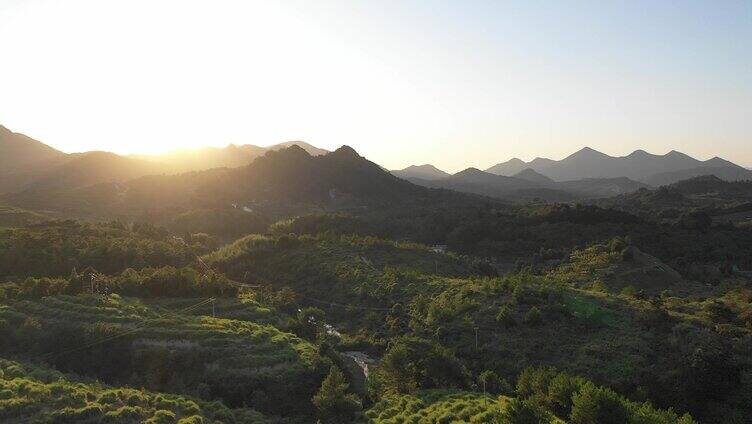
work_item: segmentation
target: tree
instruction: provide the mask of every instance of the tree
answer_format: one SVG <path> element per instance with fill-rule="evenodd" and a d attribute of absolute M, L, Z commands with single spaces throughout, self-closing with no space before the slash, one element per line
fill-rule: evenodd
<path fill-rule="evenodd" d="M 318 411 L 318 415 L 322 422 L 328 424 L 351 423 L 360 413 L 362 405 L 360 400 L 356 395 L 347 392 L 349 385 L 346 381 L 344 375 L 338 368 L 333 366 L 328 375 L 324 380 L 319 390 L 312 400 Z"/>
<path fill-rule="evenodd" d="M 304 307 L 299 311 L 297 316 L 300 336 L 309 340 L 316 340 L 320 334 L 324 333 L 325 314 L 321 309 L 313 307 Z"/>
<path fill-rule="evenodd" d="M 712 217 L 703 211 L 694 211 L 683 214 L 679 219 L 680 225 L 687 229 L 702 231 L 707 231 L 711 227 L 712 223 Z"/>
<path fill-rule="evenodd" d="M 419 388 L 427 389 L 436 388 L 462 388 L 468 386 L 470 382 L 470 376 L 468 371 L 456 357 L 446 348 L 430 340 L 412 336 L 404 336 L 394 340 L 369 380 L 374 393 L 381 394 L 402 394 L 412 392 Z"/>
<path fill-rule="evenodd" d="M 509 401 L 501 415 L 501 422 L 511 424 L 536 424 L 551 423 L 551 417 L 544 411 L 540 408 L 536 406 L 531 402 L 517 398 L 514 398 Z"/>
<path fill-rule="evenodd" d="M 508 381 L 491 370 L 485 370 L 479 375 L 478 380 L 479 385 L 483 388 L 485 392 L 496 395 L 504 393 L 511 393 L 512 389 Z"/>
<path fill-rule="evenodd" d="M 525 323 L 534 326 L 539 325 L 542 321 L 542 313 L 537 307 L 533 307 L 525 314 L 524 319 Z"/>
<path fill-rule="evenodd" d="M 586 382 L 579 392 L 573 395 L 572 402 L 571 423 L 576 424 L 625 424 L 629 423 L 630 415 L 621 398 L 615 393 L 609 389 L 595 386 L 592 382 Z"/>
<path fill-rule="evenodd" d="M 503 305 L 499 310 L 496 316 L 496 321 L 506 327 L 510 327 L 515 325 L 516 323 L 513 312 L 508 305 Z"/>

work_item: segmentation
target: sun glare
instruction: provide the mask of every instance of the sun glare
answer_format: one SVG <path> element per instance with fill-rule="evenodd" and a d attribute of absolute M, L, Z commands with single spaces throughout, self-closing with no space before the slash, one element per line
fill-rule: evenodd
<path fill-rule="evenodd" d="M 298 138 L 330 150 L 345 144 L 390 167 L 402 167 L 419 160 L 428 160 L 452 171 L 474 164 L 488 165 L 514 155 L 529 159 L 543 152 L 558 158 L 586 144 L 612 154 L 627 154 L 637 145 L 658 153 L 681 148 L 704 158 L 714 154 L 707 141 L 723 140 L 730 154 L 743 154 L 750 128 L 744 113 L 752 108 L 752 93 L 748 77 L 733 72 L 751 59 L 743 54 L 748 38 L 731 14 L 714 16 L 729 34 L 716 34 L 691 47 L 658 23 L 671 18 L 679 34 L 691 35 L 702 29 L 701 24 L 659 9 L 647 20 L 635 6 L 618 14 L 614 7 L 593 4 L 588 7 L 589 20 L 567 8 L 557 8 L 556 20 L 534 8 L 520 5 L 403 3 L 268 1 L 118 1 L 72 0 L 64 2 L 7 0 L 0 3 L 0 45 L 5 63 L 0 68 L 0 122 L 66 151 L 108 150 L 120 153 L 154 153 L 209 145 L 250 144 L 268 145 Z M 707 54 L 699 57 L 693 49 L 703 49 Z"/>

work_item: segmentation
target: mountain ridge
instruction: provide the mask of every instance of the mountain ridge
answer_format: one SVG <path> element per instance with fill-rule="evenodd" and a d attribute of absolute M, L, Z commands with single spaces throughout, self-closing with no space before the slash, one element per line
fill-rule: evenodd
<path fill-rule="evenodd" d="M 204 147 L 196 149 L 180 149 L 161 155 L 119 155 L 115 153 L 103 151 L 90 151 L 79 153 L 64 153 L 36 140 L 0 125 L 0 194 L 27 191 L 70 189 L 79 188 L 98 183 L 113 182 L 121 183 L 129 180 L 148 175 L 173 174 L 224 167 L 233 168 L 247 165 L 257 158 L 270 151 L 277 151 L 295 145 L 315 156 L 325 154 L 329 152 L 302 141 L 292 141 L 261 147 L 249 144 L 241 145 L 230 144 L 224 147 Z"/>
<path fill-rule="evenodd" d="M 540 174 L 557 181 L 577 180 L 587 178 L 611 178 L 624 177 L 651 185 L 671 183 L 687 177 L 702 175 L 710 169 L 721 174 L 721 178 L 735 180 L 752 178 L 752 173 L 738 165 L 716 156 L 703 162 L 673 149 L 664 155 L 658 155 L 639 149 L 625 156 L 610 156 L 589 147 L 585 147 L 560 160 L 554 160 L 543 158 L 536 158 L 527 163 L 516 158 L 488 167 L 486 171 L 494 174 L 511 176 L 520 172 L 525 168 L 529 168 Z M 674 178 L 671 173 L 677 173 Z"/>

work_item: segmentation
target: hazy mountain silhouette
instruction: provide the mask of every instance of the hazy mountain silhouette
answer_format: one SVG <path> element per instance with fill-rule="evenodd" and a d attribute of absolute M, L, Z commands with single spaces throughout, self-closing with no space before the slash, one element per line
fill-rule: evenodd
<path fill-rule="evenodd" d="M 625 177 L 618 177 L 614 178 L 588 178 L 568 181 L 556 182 L 554 186 L 558 189 L 577 195 L 582 198 L 593 198 L 608 197 L 633 192 L 642 188 L 648 188 L 647 184 L 635 181 Z"/>
<path fill-rule="evenodd" d="M 525 169 L 513 175 L 513 177 L 526 180 L 546 186 L 551 186 L 555 185 L 555 181 L 548 177 L 539 173 L 534 170 L 530 168 L 525 168 Z"/>
<path fill-rule="evenodd" d="M 513 158 L 508 161 L 494 165 L 486 170 L 488 172 L 499 175 L 510 176 L 514 175 L 526 169 L 530 169 L 527 163 L 517 158 Z"/>
<path fill-rule="evenodd" d="M 17 190 L 32 180 L 43 171 L 62 162 L 68 158 L 66 154 L 20 133 L 15 133 L 0 125 L 0 193 Z"/>
<path fill-rule="evenodd" d="M 169 173 L 176 173 L 224 167 L 233 168 L 247 165 L 257 158 L 269 151 L 274 151 L 286 148 L 294 145 L 302 148 L 313 156 L 324 155 L 327 151 L 301 141 L 292 141 L 265 147 L 257 146 L 252 144 L 238 145 L 231 144 L 225 147 L 204 147 L 196 149 L 181 149 L 158 155 L 133 155 L 134 158 L 156 162 L 164 165 L 163 171 Z"/>
<path fill-rule="evenodd" d="M 23 189 L 26 190 L 50 190 L 79 188 L 98 183 L 107 182 L 123 182 L 146 175 L 162 173 L 164 169 L 160 164 L 126 157 L 108 152 L 87 152 L 83 153 L 68 155 L 68 159 L 59 165 L 55 166 L 38 176 Z"/>
<path fill-rule="evenodd" d="M 176 173 L 224 167 L 236 167 L 248 165 L 257 157 L 263 155 L 266 149 L 261 147 L 250 145 L 243 145 L 239 146 L 231 144 L 225 147 L 204 147 L 196 149 L 182 149 L 169 152 L 159 155 L 135 155 L 129 156 L 135 159 L 145 160 L 163 165 L 165 171 L 171 173 Z"/>
<path fill-rule="evenodd" d="M 514 201 L 525 201 L 534 200 L 558 202 L 580 199 L 606 197 L 630 192 L 647 186 L 648 185 L 625 178 L 592 178 L 558 182 L 551 179 L 529 168 L 524 169 L 513 176 L 504 176 L 482 171 L 476 168 L 469 168 L 448 177 L 431 180 L 416 178 L 408 179 L 413 183 L 433 188 L 445 188 L 463 192 L 476 194 Z"/>
<path fill-rule="evenodd" d="M 425 180 L 434 180 L 449 177 L 451 174 L 445 172 L 428 163 L 423 165 L 413 165 L 400 170 L 395 170 L 391 171 L 392 174 L 398 177 L 405 179 L 417 178 Z"/>
<path fill-rule="evenodd" d="M 297 145 L 277 150 L 270 150 L 247 166 L 236 168 L 219 168 L 174 175 L 149 175 L 122 183 L 115 182 L 101 183 L 79 188 L 50 190 L 31 189 L 3 196 L 0 200 L 12 205 L 24 205 L 29 208 L 58 211 L 71 215 L 91 214 L 97 216 L 150 216 L 201 207 L 247 206 L 270 213 L 286 214 L 326 210 L 365 210 L 369 208 L 393 208 L 408 204 L 435 204 L 447 199 L 476 202 L 481 201 L 463 194 L 427 189 L 398 178 L 361 156 L 350 147 L 345 146 L 325 155 L 313 156 Z"/>
<path fill-rule="evenodd" d="M 289 202 L 326 207 L 365 207 L 409 198 L 408 193 L 426 195 L 422 189 L 397 177 L 402 177 L 417 185 L 514 200 L 537 199 L 555 201 L 612 196 L 630 192 L 646 187 L 645 183 L 657 186 L 700 175 L 712 174 L 727 180 L 752 179 L 752 172 L 720 158 L 699 161 L 674 150 L 665 155 L 654 155 L 639 149 L 626 157 L 611 157 L 587 147 L 559 161 L 537 158 L 528 163 L 514 159 L 490 168 L 490 173 L 472 167 L 451 175 L 430 165 L 413 166 L 391 173 L 358 155 L 353 149 L 345 146 L 331 153 L 298 140 L 265 147 L 248 145 L 182 150 L 156 156 L 122 156 L 107 152 L 64 153 L 0 126 L 0 161 L 4 166 L 0 174 L 0 193 L 16 193 L 4 197 L 22 206 L 54 208 L 62 203 L 76 209 L 69 199 L 79 199 L 84 206 L 100 202 L 116 207 L 150 209 L 169 204 L 186 206 L 191 202 L 225 204 L 243 202 Z M 212 172 L 184 172 L 215 168 Z"/>
<path fill-rule="evenodd" d="M 313 156 L 321 156 L 330 153 L 328 150 L 322 149 L 305 142 L 301 141 L 288 141 L 290 142 L 285 142 L 266 147 L 264 151 L 274 151 L 287 148 L 292 146 L 296 146 L 300 147 Z"/>
<path fill-rule="evenodd" d="M 534 188 L 539 186 L 539 184 L 523 179 L 498 175 L 482 171 L 476 168 L 468 168 L 447 178 L 447 180 L 463 183 L 490 185 L 499 190 L 512 190 L 528 188 Z"/>
<path fill-rule="evenodd" d="M 496 175 L 473 168 L 469 168 L 448 177 L 434 180 L 427 180 L 416 178 L 409 179 L 412 183 L 432 188 L 442 188 L 512 201 L 529 201 L 534 199 L 556 201 L 569 201 L 576 198 L 570 194 L 539 183 L 521 178 Z"/>
<path fill-rule="evenodd" d="M 47 161 L 64 158 L 66 154 L 29 137 L 22 134 L 12 132 L 5 127 L 0 125 L 0 168 L 4 171 L 18 170 L 26 166 Z"/>
<path fill-rule="evenodd" d="M 528 163 L 515 159 L 492 166 L 487 171 L 495 174 L 513 176 L 525 168 L 529 168 L 556 181 L 568 181 L 589 178 L 611 178 L 624 177 L 652 185 L 669 183 L 694 176 L 708 174 L 708 170 L 712 168 L 712 173 L 719 173 L 720 178 L 732 180 L 750 178 L 751 173 L 736 164 L 716 157 L 706 161 L 700 161 L 680 152 L 672 151 L 664 155 L 654 155 L 639 149 L 624 157 L 613 157 L 586 147 L 559 161 L 541 158 L 537 158 Z"/>
<path fill-rule="evenodd" d="M 699 167 L 678 171 L 658 173 L 651 176 L 644 181 L 653 186 L 658 186 L 670 184 L 675 182 L 689 179 L 700 176 L 711 175 L 725 181 L 733 181 L 752 180 L 752 171 L 736 166 L 703 166 Z"/>
<path fill-rule="evenodd" d="M 269 151 L 276 151 L 293 145 L 298 146 L 312 155 L 325 155 L 327 151 L 301 141 L 292 141 L 265 147 L 250 145 L 229 145 L 223 148 L 211 147 L 178 150 L 160 155 L 139 155 L 123 156 L 108 152 L 90 152 L 66 154 L 22 134 L 15 133 L 0 125 L 0 193 L 27 191 L 31 192 L 80 188 L 98 183 L 114 182 L 119 183 L 147 175 L 158 174 L 172 174 L 223 167 L 231 168 L 245 166 Z"/>

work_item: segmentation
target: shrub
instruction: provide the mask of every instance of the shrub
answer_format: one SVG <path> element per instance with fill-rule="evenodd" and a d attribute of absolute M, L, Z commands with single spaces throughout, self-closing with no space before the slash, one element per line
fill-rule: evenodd
<path fill-rule="evenodd" d="M 536 326 L 540 324 L 543 320 L 541 310 L 536 307 L 532 307 L 527 312 L 524 317 L 524 322 L 529 325 Z"/>
<path fill-rule="evenodd" d="M 513 312 L 508 305 L 505 305 L 500 308 L 495 318 L 497 322 L 506 327 L 510 327 L 515 325 L 516 321 L 514 317 Z"/>

